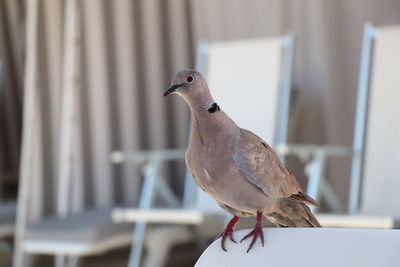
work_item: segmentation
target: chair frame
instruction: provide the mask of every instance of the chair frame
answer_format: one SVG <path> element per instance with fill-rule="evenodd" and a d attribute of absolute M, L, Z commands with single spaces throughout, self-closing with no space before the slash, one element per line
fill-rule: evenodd
<path fill-rule="evenodd" d="M 20 168 L 21 178 L 19 190 L 19 199 L 17 219 L 14 256 L 14 267 L 27 266 L 30 262 L 29 254 L 47 254 L 56 256 L 56 266 L 77 266 L 79 256 L 91 255 L 131 244 L 131 236 L 120 234 L 105 238 L 99 242 L 59 241 L 40 239 L 25 239 L 25 233 L 28 222 L 28 204 L 35 201 L 29 201 L 32 196 L 29 192 L 35 177 L 31 174 L 33 167 L 38 159 L 31 155 L 41 148 L 35 140 L 40 134 L 38 129 L 38 113 L 39 99 L 36 81 L 37 71 L 35 65 L 37 61 L 36 45 L 37 33 L 38 9 L 37 1 L 29 1 L 27 9 L 27 40 L 28 46 L 25 80 L 26 78 L 24 105 L 25 109 L 24 120 L 24 130 L 22 159 Z M 76 41 L 80 33 L 79 21 L 80 7 L 78 1 L 70 0 L 65 3 L 65 15 L 64 80 L 64 91 L 61 123 L 62 127 L 61 131 L 62 147 L 60 147 L 60 157 L 59 194 L 57 198 L 57 216 L 66 217 L 73 208 L 69 205 L 72 181 L 71 164 L 71 155 L 77 156 L 71 147 L 72 143 L 71 136 L 75 133 L 77 122 L 77 111 L 76 107 L 77 101 L 77 77 L 80 72 L 79 67 L 80 47 L 81 43 Z"/>
<path fill-rule="evenodd" d="M 396 216 L 368 215 L 360 214 L 361 208 L 362 184 L 365 154 L 365 147 L 367 132 L 368 108 L 370 100 L 370 89 L 372 63 L 374 52 L 374 44 L 377 34 L 377 29 L 370 23 L 364 24 L 362 47 L 360 61 L 357 101 L 356 105 L 353 143 L 351 156 L 352 164 L 351 168 L 350 185 L 348 208 L 349 214 L 343 215 L 334 214 L 330 215 L 321 215 L 317 216 L 323 226 L 332 227 L 367 228 L 391 229 L 400 227 L 400 220 Z"/>
<path fill-rule="evenodd" d="M 114 152 L 111 156 L 111 160 L 115 163 L 120 163 L 124 161 L 136 162 L 147 159 L 148 160 L 147 167 L 148 175 L 145 175 L 145 179 L 140 197 L 138 211 L 133 211 L 130 209 L 116 209 L 113 215 L 114 220 L 119 221 L 129 220 L 130 219 L 136 221 L 133 234 L 133 241 L 128 266 L 135 267 L 139 267 L 145 239 L 146 225 L 151 222 L 151 216 L 155 214 L 153 222 L 163 223 L 166 219 L 169 223 L 186 224 L 198 224 L 202 222 L 203 218 L 202 214 L 197 211 L 188 210 L 194 205 L 196 192 L 197 188 L 189 172 L 186 170 L 184 188 L 183 205 L 187 210 L 182 213 L 185 215 L 170 217 L 172 210 L 167 211 L 168 216 L 160 217 L 160 213 L 153 213 L 154 211 L 150 209 L 157 185 L 163 179 L 157 179 L 157 171 L 160 161 L 173 160 L 184 160 L 185 153 L 185 149 L 178 149 L 176 150 L 166 150 L 147 152 L 131 152 L 123 153 L 119 151 Z M 282 67 L 285 74 L 281 77 L 280 86 L 280 103 L 285 101 L 285 105 L 279 105 L 281 117 L 287 120 L 289 112 L 290 89 L 292 73 L 294 46 L 294 34 L 288 34 L 283 39 L 283 48 L 285 49 Z M 198 69 L 202 70 L 203 73 L 207 73 L 208 47 L 207 43 L 201 43 L 199 46 L 196 60 Z M 277 130 L 275 134 L 277 137 L 274 139 L 281 141 L 286 140 L 287 130 L 287 125 L 281 129 Z M 166 187 L 162 187 L 159 193 L 171 191 Z"/>
<path fill-rule="evenodd" d="M 375 28 L 369 23 L 364 26 L 363 39 L 363 44 L 361 54 L 358 88 L 358 96 L 356 106 L 356 110 L 355 127 L 353 141 L 353 154 L 350 185 L 349 206 L 348 205 L 349 212 L 353 214 L 358 212 L 360 208 L 361 182 L 363 173 L 363 162 L 367 121 L 367 112 L 369 100 L 370 80 L 371 67 L 373 52 L 373 45 L 376 34 Z"/>

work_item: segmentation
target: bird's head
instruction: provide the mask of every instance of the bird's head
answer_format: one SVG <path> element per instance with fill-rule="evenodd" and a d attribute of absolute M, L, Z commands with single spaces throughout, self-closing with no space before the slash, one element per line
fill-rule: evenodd
<path fill-rule="evenodd" d="M 184 98 L 184 99 L 188 104 L 191 108 L 207 110 L 214 102 L 212 98 L 206 81 L 204 77 L 198 71 L 192 70 L 187 69 L 185 70 L 180 70 L 173 76 L 171 85 L 169 89 L 165 91 L 164 96 L 167 96 L 171 94 L 175 93 Z"/>

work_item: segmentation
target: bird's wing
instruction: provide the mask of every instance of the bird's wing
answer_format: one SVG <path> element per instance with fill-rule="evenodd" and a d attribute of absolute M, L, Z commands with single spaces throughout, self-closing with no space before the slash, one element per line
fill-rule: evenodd
<path fill-rule="evenodd" d="M 234 160 L 242 173 L 250 182 L 262 190 L 268 197 L 276 199 L 281 198 L 293 198 L 293 201 L 306 203 L 311 202 L 311 198 L 307 201 L 308 197 L 304 194 L 302 189 L 296 179 L 284 165 L 270 147 L 261 138 L 249 131 L 241 128 L 237 149 L 234 155 Z"/>

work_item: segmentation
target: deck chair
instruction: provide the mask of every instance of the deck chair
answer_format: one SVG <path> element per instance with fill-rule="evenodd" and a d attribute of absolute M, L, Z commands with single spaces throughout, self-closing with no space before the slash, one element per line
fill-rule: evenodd
<path fill-rule="evenodd" d="M 201 44 L 198 49 L 197 68 L 206 76 L 214 98 L 224 111 L 228 114 L 242 127 L 250 129 L 259 135 L 274 147 L 278 144 L 286 143 L 290 96 L 294 43 L 292 34 L 284 37 L 255 39 Z M 168 251 L 175 244 L 192 240 L 195 233 L 199 237 L 215 237 L 222 228 L 225 220 L 225 213 L 215 204 L 213 200 L 195 185 L 191 176 L 186 174 L 183 204 L 183 210 L 148 210 L 116 209 L 113 214 L 115 221 L 136 221 L 134 239 L 129 265 L 130 267 L 147 266 L 163 266 L 168 255 Z M 171 227 L 154 227 L 145 235 L 146 223 L 155 223 L 193 225 L 197 226 L 191 228 L 179 226 Z M 128 152 L 112 155 L 119 160 L 134 161 L 141 154 Z M 147 255 L 142 266 L 140 262 L 143 243 L 147 249 Z M 184 156 L 184 150 L 176 150 L 176 159 L 182 160 Z M 239 108 L 245 104 L 243 101 L 251 102 L 251 105 L 246 105 L 246 112 L 241 112 Z M 261 114 L 253 120 L 248 120 L 248 114 Z M 146 190 L 151 193 L 151 189 L 144 188 L 142 191 L 144 199 Z M 159 156 L 166 152 L 159 152 Z"/>
<path fill-rule="evenodd" d="M 203 254 L 198 260 L 194 267 L 241 266 L 274 266 L 287 267 L 291 266 L 306 267 L 318 267 L 316 266 L 333 267 L 339 266 L 348 267 L 358 266 L 369 267 L 380 266 L 384 267 L 399 266 L 400 262 L 400 258 L 398 254 L 398 248 L 400 245 L 400 230 L 388 230 L 346 229 L 336 229 L 322 228 L 318 229 L 302 228 L 268 228 L 263 230 L 267 241 L 265 248 L 258 244 L 247 254 L 245 252 L 251 240 L 237 244 L 230 244 L 226 253 L 221 249 L 218 240 L 209 246 Z M 238 237 L 244 236 L 248 232 L 245 230 L 235 232 Z"/>
<path fill-rule="evenodd" d="M 108 250 L 126 246 L 131 243 L 132 226 L 127 224 L 115 224 L 111 218 L 112 203 L 108 203 L 112 190 L 112 178 L 105 175 L 93 179 L 93 207 L 84 207 L 85 192 L 92 188 L 84 188 L 82 165 L 83 159 L 81 148 L 82 140 L 80 104 L 79 93 L 82 88 L 80 84 L 80 48 L 81 42 L 76 42 L 79 35 L 79 9 L 76 1 L 67 1 L 66 10 L 66 25 L 64 71 L 60 132 L 60 155 L 59 174 L 56 179 L 57 191 L 55 195 L 56 214 L 45 214 L 43 210 L 44 202 L 42 198 L 49 190 L 44 190 L 41 152 L 43 148 L 42 135 L 43 124 L 40 114 L 40 109 L 44 98 L 39 95 L 43 90 L 38 90 L 36 60 L 36 35 L 35 18 L 37 18 L 36 6 L 28 6 L 28 28 L 27 43 L 32 44 L 28 46 L 25 76 L 24 112 L 23 119 L 24 124 L 17 219 L 17 228 L 15 241 L 14 262 L 14 267 L 21 267 L 30 266 L 32 255 L 43 254 L 56 256 L 56 266 L 77 266 L 79 257 L 102 253 Z M 104 94 L 104 90 L 95 89 L 97 94 Z M 108 155 L 106 155 L 106 163 L 108 163 Z"/>
<path fill-rule="evenodd" d="M 290 94 L 294 42 L 292 34 L 284 37 L 254 39 L 200 44 L 197 57 L 197 69 L 205 75 L 213 94 L 214 98 L 224 111 L 232 117 L 240 126 L 251 129 L 272 145 L 286 141 Z M 134 237 L 129 265 L 130 267 L 147 266 L 163 266 L 167 258 L 169 249 L 175 244 L 192 240 L 194 235 L 210 238 L 215 237 L 222 228 L 225 220 L 225 213 L 215 204 L 213 200 L 195 185 L 191 176 L 187 171 L 185 183 L 183 202 L 183 210 L 169 210 L 166 216 L 162 216 L 163 210 L 131 210 L 117 209 L 112 215 L 117 222 L 131 219 L 138 221 L 135 226 Z M 257 120 L 249 120 L 238 111 L 238 107 L 242 105 L 243 99 L 251 99 L 252 104 L 248 106 L 248 113 L 264 114 Z M 169 223 L 185 225 L 196 225 L 195 230 L 183 226 L 167 227 L 154 227 L 145 234 L 146 223 Z M 125 152 L 120 155 L 121 159 L 128 161 L 134 160 L 141 154 Z M 176 159 L 184 160 L 184 150 L 176 150 Z M 148 249 L 143 264 L 140 264 L 143 245 Z M 143 199 L 146 191 L 151 192 L 151 189 L 142 188 Z M 160 150 L 157 154 L 161 156 Z M 168 159 L 167 155 L 163 160 Z"/>
<path fill-rule="evenodd" d="M 321 216 L 321 223 L 330 226 L 388 228 L 399 227 L 400 217 L 400 195 L 397 190 L 400 186 L 400 171 L 398 165 L 400 161 L 400 142 L 397 138 L 400 134 L 400 106 L 400 49 L 400 26 L 374 27 L 370 24 L 366 24 L 364 30 L 363 44 L 361 58 L 356 116 L 353 145 L 353 153 L 349 205 L 350 215 L 336 216 L 338 215 Z"/>

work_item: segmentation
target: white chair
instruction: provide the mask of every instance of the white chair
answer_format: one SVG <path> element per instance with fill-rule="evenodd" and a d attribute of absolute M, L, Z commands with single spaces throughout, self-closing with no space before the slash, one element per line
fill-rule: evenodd
<path fill-rule="evenodd" d="M 77 42 L 79 34 L 79 16 L 80 9 L 77 1 L 66 1 L 66 25 L 64 69 L 61 124 L 59 174 L 56 180 L 58 188 L 54 198 L 57 205 L 57 213 L 50 216 L 43 213 L 44 197 L 50 190 L 44 190 L 41 152 L 43 148 L 42 123 L 40 113 L 41 90 L 38 90 L 36 60 L 37 29 L 36 25 L 38 13 L 37 6 L 33 0 L 28 3 L 28 19 L 27 40 L 28 46 L 25 76 L 24 113 L 23 117 L 24 125 L 18 203 L 17 228 L 15 241 L 14 262 L 14 267 L 22 267 L 29 266 L 31 261 L 29 256 L 36 254 L 56 255 L 56 266 L 75 266 L 78 262 L 78 257 L 97 254 L 113 249 L 129 245 L 131 241 L 132 226 L 127 224 L 116 224 L 112 221 L 111 214 L 112 208 L 107 201 L 113 189 L 106 185 L 112 185 L 112 178 L 104 175 L 103 179 L 93 179 L 93 196 L 94 208 L 84 207 L 84 193 L 92 188 L 84 189 L 81 146 L 82 136 L 79 106 L 79 92 L 82 88 L 79 83 L 80 79 L 80 46 L 81 42 Z M 98 94 L 104 94 L 104 91 L 98 90 Z"/>
<path fill-rule="evenodd" d="M 290 102 L 290 95 L 294 45 L 293 35 L 288 35 L 284 37 L 255 39 L 201 44 L 198 51 L 197 67 L 205 76 L 208 81 L 213 97 L 225 112 L 230 116 L 242 127 L 250 129 L 259 135 L 274 147 L 278 144 L 286 143 L 287 130 Z M 147 256 L 142 266 L 163 266 L 173 244 L 192 240 L 194 232 L 201 239 L 215 237 L 223 227 L 225 213 L 216 205 L 212 199 L 194 184 L 192 177 L 187 174 L 184 193 L 183 210 L 174 210 L 116 209 L 113 215 L 115 221 L 136 222 L 132 249 L 129 266 L 139 267 L 143 243 L 147 249 Z M 113 153 L 114 162 L 127 161 L 134 161 L 143 156 L 142 153 Z M 180 226 L 152 228 L 145 237 L 146 223 L 154 223 L 196 225 L 195 230 Z M 169 158 L 167 153 L 174 153 L 174 159 L 183 159 L 184 153 L 183 149 L 174 151 L 159 151 L 152 154 L 160 160 Z M 142 199 L 150 192 L 154 192 L 151 188 L 145 187 L 142 191 Z M 253 120 L 249 120 L 249 114 L 261 114 Z M 316 151 L 313 147 L 304 152 L 308 155 Z"/>
<path fill-rule="evenodd" d="M 290 109 L 291 87 L 291 82 L 294 48 L 294 38 L 291 34 L 283 37 L 254 39 L 208 43 L 200 44 L 198 54 L 197 67 L 205 76 L 214 99 L 229 116 L 241 127 L 251 130 L 265 140 L 274 148 L 278 144 L 286 144 Z M 222 211 L 211 198 L 194 184 L 192 177 L 188 177 L 186 181 L 196 193 L 190 191 L 189 185 L 185 191 L 185 202 L 194 203 L 199 207 L 214 207 L 215 210 Z M 249 119 L 250 114 L 260 114 L 255 119 Z M 195 197 L 191 200 L 186 198 Z"/>
<path fill-rule="evenodd" d="M 397 250 L 400 246 L 400 230 L 331 229 L 327 228 L 312 229 L 308 228 L 265 228 L 264 233 L 267 241 L 264 247 L 257 243 L 251 252 L 246 253 L 246 249 L 250 240 L 245 242 L 236 244 L 232 243 L 228 243 L 228 252 L 223 252 L 218 241 L 216 241 L 207 248 L 197 262 L 194 267 L 245 266 L 272 266 L 287 267 L 291 266 L 306 267 L 334 267 L 338 266 L 347 267 L 361 266 L 366 267 L 373 267 L 377 266 L 386 267 L 400 266 L 400 257 Z M 243 236 L 248 232 L 245 230 L 234 232 L 239 238 Z"/>
<path fill-rule="evenodd" d="M 354 135 L 352 167 L 349 203 L 349 210 L 351 215 L 334 215 L 320 216 L 321 223 L 330 226 L 388 228 L 399 227 L 400 217 L 400 195 L 397 190 L 400 186 L 400 142 L 397 138 L 400 134 L 400 83 L 400 26 L 374 27 L 367 23 L 364 29 L 363 43 L 360 68 L 358 94 Z"/>
<path fill-rule="evenodd" d="M 293 35 L 283 37 L 255 39 L 201 44 L 198 50 L 197 69 L 205 75 L 214 98 L 224 111 L 230 116 L 241 126 L 253 130 L 272 145 L 286 141 L 294 45 Z M 187 225 L 193 224 L 197 225 L 196 232 L 201 232 L 198 236 L 204 238 L 215 237 L 222 228 L 225 220 L 225 213 L 215 204 L 213 200 L 195 185 L 191 176 L 187 172 L 185 183 L 183 206 L 185 210 L 169 210 L 166 216 L 162 216 L 163 210 L 127 210 L 121 209 L 115 210 L 113 216 L 116 221 L 127 221 L 136 222 L 129 266 L 139 267 L 143 243 L 148 250 L 143 266 L 164 266 L 168 252 L 173 245 L 180 242 L 189 241 L 193 238 L 193 233 L 186 227 L 154 227 L 146 236 L 144 231 L 146 223 L 173 223 Z M 135 160 L 141 153 L 113 154 L 114 159 L 125 160 Z M 263 114 L 254 120 L 248 120 L 246 115 L 254 113 Z M 182 160 L 184 156 L 184 150 L 178 150 L 176 159 Z M 152 192 L 151 188 L 142 188 L 142 197 L 146 198 L 146 192 Z M 247 112 L 241 112 L 244 108 Z M 157 152 L 160 158 L 161 153 Z"/>

